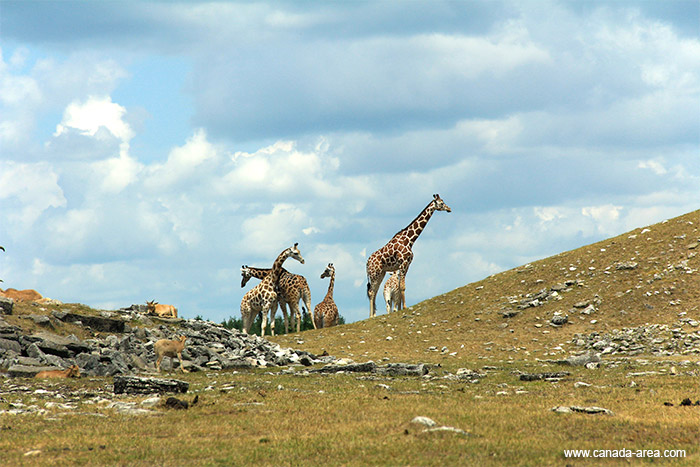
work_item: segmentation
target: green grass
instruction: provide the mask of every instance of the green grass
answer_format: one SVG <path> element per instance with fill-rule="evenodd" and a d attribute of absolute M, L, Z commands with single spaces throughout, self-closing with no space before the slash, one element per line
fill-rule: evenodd
<path fill-rule="evenodd" d="M 491 370 L 478 384 L 441 378 L 443 371 L 434 369 L 436 379 L 369 377 L 365 374 L 309 375 L 272 374 L 259 370 L 243 373 L 192 374 L 181 376 L 191 383 L 191 391 L 184 398 L 199 394 L 199 403 L 185 412 L 157 408 L 158 415 L 122 416 L 97 405 L 78 403 L 77 414 L 59 416 L 53 408 L 46 416 L 24 415 L 2 416 L 0 445 L 6 465 L 454 465 L 563 465 L 565 449 L 686 449 L 686 458 L 674 461 L 680 466 L 700 463 L 698 420 L 700 407 L 679 407 L 680 400 L 697 393 L 697 366 L 684 366 L 677 376 L 653 375 L 628 379 L 628 372 L 650 369 L 631 361 L 616 368 L 592 370 L 570 369 L 572 375 L 559 382 L 521 382 L 513 370 L 542 371 L 543 366 L 494 362 L 499 369 Z M 418 414 L 469 432 L 469 436 L 447 433 L 422 433 L 422 428 L 409 423 Z M 611 409 L 615 415 L 556 414 L 549 409 L 558 405 L 594 405 Z M 64 383 L 76 387 L 109 385 L 109 379 L 93 378 Z M 45 381 L 26 381 L 32 388 L 49 387 Z M 574 388 L 576 380 L 592 383 L 592 387 Z M 37 456 L 24 457 L 25 452 L 41 450 Z M 548 365 L 544 371 L 558 371 L 562 368 Z M 671 364 L 660 362 L 652 367 L 664 368 Z M 128 397 L 137 402 L 145 397 Z M 673 401 L 673 408 L 662 404 Z M 31 392 L 26 398 L 38 398 Z"/>

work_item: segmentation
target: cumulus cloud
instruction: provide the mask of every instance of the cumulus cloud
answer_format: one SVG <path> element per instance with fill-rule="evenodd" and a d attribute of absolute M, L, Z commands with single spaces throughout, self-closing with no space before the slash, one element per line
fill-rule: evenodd
<path fill-rule="evenodd" d="M 0 160 L 0 198 L 3 204 L 4 220 L 12 227 L 5 230 L 6 235 L 21 236 L 22 232 L 31 228 L 38 219 L 47 209 L 65 206 L 67 201 L 59 184 L 58 176 L 51 166 L 45 163 L 21 163 Z"/>
<path fill-rule="evenodd" d="M 439 192 L 454 211 L 432 220 L 416 244 L 416 256 L 408 278 L 409 304 L 490 274 L 696 208 L 700 178 L 697 165 L 700 91 L 700 38 L 688 21 L 645 2 L 618 4 L 591 2 L 435 2 L 428 5 L 381 2 L 329 4 L 317 9 L 298 3 L 137 3 L 128 8 L 109 3 L 42 4 L 43 16 L 19 1 L 4 5 L 0 26 L 15 48 L 4 46 L 0 58 L 0 237 L 7 248 L 2 275 L 57 297 L 117 307 L 151 298 L 178 304 L 186 317 L 198 314 L 218 320 L 237 313 L 239 264 L 269 265 L 282 249 L 298 241 L 308 264 L 287 266 L 308 277 L 316 302 L 328 285 L 318 277 L 329 261 L 337 268 L 336 301 L 350 321 L 366 317 L 365 258 L 406 224 Z M 160 71 L 165 55 L 188 65 Z M 93 17 L 105 19 L 94 29 Z"/>

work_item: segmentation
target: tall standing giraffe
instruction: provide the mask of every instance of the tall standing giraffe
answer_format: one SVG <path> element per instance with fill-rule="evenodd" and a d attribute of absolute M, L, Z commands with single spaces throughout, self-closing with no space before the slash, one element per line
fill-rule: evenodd
<path fill-rule="evenodd" d="M 394 235 L 388 243 L 370 255 L 366 265 L 368 279 L 367 292 L 370 303 L 370 317 L 374 317 L 376 313 L 376 296 L 380 285 L 386 273 L 390 271 L 399 271 L 399 281 L 403 281 L 413 258 L 412 246 L 423 230 L 434 212 L 439 211 L 451 212 L 450 208 L 445 204 L 438 194 L 434 194 L 433 199 L 409 225 Z M 403 308 L 404 303 L 400 303 L 400 309 Z"/>
<path fill-rule="evenodd" d="M 243 323 L 243 330 L 246 334 L 252 325 L 254 320 L 258 313 L 262 313 L 262 322 L 261 335 L 264 336 L 267 325 L 268 311 L 271 312 L 271 334 L 274 335 L 274 317 L 278 303 L 278 296 L 277 292 L 279 279 L 282 269 L 282 265 L 287 258 L 292 258 L 304 264 L 304 260 L 298 248 L 298 242 L 291 247 L 286 249 L 278 256 L 273 265 L 269 274 L 258 284 L 252 289 L 245 294 L 241 302 L 241 312 Z"/>
<path fill-rule="evenodd" d="M 306 306 L 306 308 L 311 314 L 311 303 L 310 290 L 307 281 L 303 276 L 292 273 L 282 267 L 278 285 L 278 302 L 284 316 L 285 333 L 289 332 L 287 305 L 289 305 L 290 315 L 293 320 L 296 316 L 297 328 L 297 332 L 300 332 L 301 324 L 301 313 L 299 307 L 299 302 L 301 299 Z M 263 279 L 271 272 L 271 268 L 258 268 L 245 265 L 241 268 L 242 281 L 240 287 L 244 287 L 247 282 L 252 278 Z M 316 328 L 315 322 L 313 327 Z"/>
<path fill-rule="evenodd" d="M 325 328 L 337 325 L 339 316 L 337 305 L 335 303 L 333 297 L 333 293 L 335 277 L 335 270 L 333 264 L 329 263 L 320 278 L 330 277 L 329 287 L 326 295 L 322 302 L 315 306 L 313 320 L 316 328 Z"/>

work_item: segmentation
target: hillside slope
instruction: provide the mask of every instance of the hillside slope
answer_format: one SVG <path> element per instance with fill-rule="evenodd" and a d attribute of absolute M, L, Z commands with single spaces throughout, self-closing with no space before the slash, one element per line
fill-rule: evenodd
<path fill-rule="evenodd" d="M 345 356 L 358 360 L 371 359 L 412 360 L 459 365 L 482 359 L 550 359 L 583 352 L 586 336 L 610 334 L 615 330 L 657 324 L 666 326 L 636 329 L 637 334 L 650 332 L 698 336 L 700 315 L 700 275 L 698 268 L 700 210 L 503 272 L 417 304 L 397 313 L 384 315 L 339 327 L 274 338 L 277 342 L 316 353 L 325 351 L 340 357 Z M 652 353 L 649 347 L 636 349 L 634 353 Z M 662 341 L 656 351 L 671 346 Z M 664 354 L 684 354 L 677 349 Z"/>

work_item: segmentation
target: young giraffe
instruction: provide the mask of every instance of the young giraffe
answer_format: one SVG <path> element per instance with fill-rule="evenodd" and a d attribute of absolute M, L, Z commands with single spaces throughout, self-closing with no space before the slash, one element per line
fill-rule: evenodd
<path fill-rule="evenodd" d="M 297 325 L 297 332 L 300 332 L 301 324 L 301 313 L 299 307 L 300 299 L 306 305 L 306 309 L 310 312 L 311 295 L 307 281 L 303 276 L 292 273 L 282 268 L 278 284 L 278 302 L 283 313 L 285 329 L 286 334 L 289 332 L 287 305 L 289 305 L 290 315 L 292 318 L 296 317 Z M 242 288 L 252 278 L 263 279 L 270 273 L 271 269 L 267 268 L 257 268 L 244 265 L 241 269 L 242 278 L 241 285 Z M 313 327 L 316 328 L 315 322 Z"/>
<path fill-rule="evenodd" d="M 325 328 L 337 325 L 339 316 L 337 307 L 333 299 L 333 293 L 335 277 L 335 270 L 333 264 L 329 263 L 324 272 L 322 273 L 321 278 L 330 277 L 330 280 L 327 294 L 321 303 L 317 304 L 314 310 L 314 315 L 313 320 L 315 323 L 316 328 Z"/>
<path fill-rule="evenodd" d="M 274 317 L 278 302 L 278 297 L 277 290 L 279 286 L 278 283 L 284 261 L 290 257 L 304 264 L 304 260 L 298 248 L 298 243 L 295 243 L 293 247 L 288 248 L 281 253 L 277 258 L 274 263 L 269 274 L 258 284 L 252 289 L 245 294 L 241 302 L 241 312 L 243 323 L 243 330 L 246 334 L 250 329 L 256 316 L 262 312 L 262 322 L 261 335 L 264 336 L 267 325 L 268 311 L 271 311 L 271 334 L 274 335 Z"/>
<path fill-rule="evenodd" d="M 370 317 L 374 317 L 376 313 L 376 296 L 380 285 L 387 271 L 399 271 L 400 280 L 404 280 L 409 267 L 413 258 L 412 246 L 422 232 L 430 218 L 435 211 L 452 211 L 436 193 L 432 200 L 417 217 L 406 227 L 393 236 L 389 242 L 370 256 L 366 265 L 368 281 L 367 292 L 370 303 Z M 400 310 L 405 303 L 400 303 Z"/>
<path fill-rule="evenodd" d="M 405 276 L 401 277 L 400 281 L 398 271 L 393 271 L 385 283 L 383 293 L 388 314 L 398 309 L 402 309 L 405 299 Z"/>

